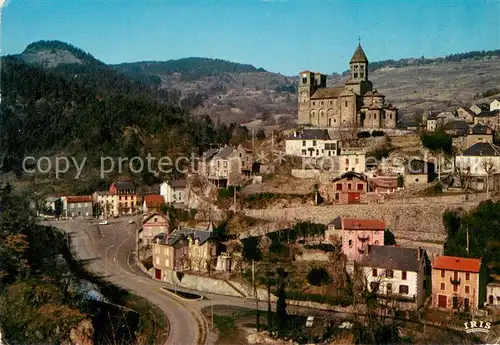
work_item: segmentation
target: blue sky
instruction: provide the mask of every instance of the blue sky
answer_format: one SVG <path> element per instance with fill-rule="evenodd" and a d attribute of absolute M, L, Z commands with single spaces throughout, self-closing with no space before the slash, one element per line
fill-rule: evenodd
<path fill-rule="evenodd" d="M 500 1 L 431 1 L 394 1 L 243 0 L 219 1 L 199 0 L 127 1 L 99 0 L 11 0 L 2 12 L 2 54 L 20 53 L 29 43 L 42 39 L 66 41 L 88 52 L 106 63 L 113 63 L 152 60 L 165 60 L 193 56 L 220 58 L 243 63 L 249 63 L 268 70 L 293 76 L 305 68 L 325 73 L 342 72 L 348 68 L 348 62 L 356 47 L 359 35 L 364 49 L 370 61 L 408 57 L 430 57 L 465 51 L 500 49 Z"/>

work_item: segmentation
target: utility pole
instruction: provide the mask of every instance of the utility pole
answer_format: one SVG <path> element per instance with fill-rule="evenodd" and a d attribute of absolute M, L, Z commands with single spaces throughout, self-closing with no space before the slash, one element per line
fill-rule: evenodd
<path fill-rule="evenodd" d="M 468 257 L 469 254 L 469 235 L 468 226 L 467 224 L 466 233 L 466 251 Z"/>

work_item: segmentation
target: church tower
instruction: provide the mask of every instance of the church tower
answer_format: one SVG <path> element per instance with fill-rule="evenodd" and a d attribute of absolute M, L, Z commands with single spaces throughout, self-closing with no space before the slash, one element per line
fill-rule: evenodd
<path fill-rule="evenodd" d="M 369 62 L 362 48 L 360 43 L 359 43 L 350 61 L 350 78 L 346 83 L 346 87 L 357 94 L 357 95 L 362 96 L 367 92 L 372 90 L 372 83 L 368 79 L 368 66 Z"/>

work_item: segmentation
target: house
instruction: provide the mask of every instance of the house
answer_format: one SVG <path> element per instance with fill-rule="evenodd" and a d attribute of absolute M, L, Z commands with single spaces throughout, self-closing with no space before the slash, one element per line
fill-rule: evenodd
<path fill-rule="evenodd" d="M 418 131 L 422 130 L 422 126 L 423 127 L 421 123 L 412 121 L 407 121 L 409 122 L 399 122 L 398 125 L 399 128 L 402 129 L 414 131 Z"/>
<path fill-rule="evenodd" d="M 348 171 L 359 173 L 364 173 L 366 169 L 366 151 L 353 148 L 341 148 L 339 152 L 338 161 L 339 159 L 339 172 L 344 173 Z"/>
<path fill-rule="evenodd" d="M 469 129 L 466 139 L 466 148 L 470 147 L 477 143 L 493 143 L 493 130 L 490 126 L 479 124 L 477 124 Z"/>
<path fill-rule="evenodd" d="M 362 203 L 365 199 L 368 192 L 368 180 L 365 175 L 351 171 L 349 171 L 341 175 L 327 183 L 320 186 L 319 192 L 323 199 L 327 201 L 332 201 L 341 204 L 351 204 Z"/>
<path fill-rule="evenodd" d="M 407 248 L 392 246 L 384 246 L 366 245 L 365 251 L 358 264 L 366 281 L 369 290 L 383 296 L 392 296 L 402 300 L 412 302 L 415 309 L 420 307 L 424 304 L 426 291 L 425 284 L 425 260 L 426 252 L 420 248 Z"/>
<path fill-rule="evenodd" d="M 424 123 L 425 121 L 425 126 L 427 131 L 432 132 L 436 130 L 437 126 L 437 116 L 438 114 L 433 112 L 429 112 L 426 114 L 424 114 L 423 119 Z"/>
<path fill-rule="evenodd" d="M 183 204 L 187 201 L 185 200 L 186 194 L 186 187 L 187 183 L 186 179 L 178 179 L 176 180 L 166 181 L 161 184 L 160 189 L 160 194 L 164 197 L 164 201 L 169 204 Z"/>
<path fill-rule="evenodd" d="M 61 198 L 62 200 L 62 204 L 63 214 L 67 217 L 93 217 L 93 204 L 91 196 L 66 196 Z"/>
<path fill-rule="evenodd" d="M 240 183 L 244 175 L 250 175 L 252 170 L 253 160 L 251 152 L 239 145 L 238 147 L 227 146 L 217 149 L 210 149 L 204 153 L 198 165 L 198 171 L 219 187 L 231 186 Z"/>
<path fill-rule="evenodd" d="M 144 245 L 149 245 L 154 238 L 160 234 L 168 235 L 170 227 L 170 221 L 169 216 L 160 212 L 152 212 L 143 216 L 142 225 L 138 230 L 139 234 L 139 243 L 142 243 Z"/>
<path fill-rule="evenodd" d="M 390 194 L 395 192 L 403 188 L 404 180 L 401 175 L 394 175 L 390 176 L 380 176 L 374 177 L 369 179 L 369 190 L 376 193 L 383 194 Z"/>
<path fill-rule="evenodd" d="M 150 195 L 146 195 L 144 196 L 143 209 L 143 213 L 146 214 L 153 212 L 159 212 L 164 204 L 165 206 L 165 201 L 163 196 L 159 194 L 152 194 Z"/>
<path fill-rule="evenodd" d="M 476 114 L 476 115 L 480 113 L 484 110 L 490 110 L 488 109 L 483 109 L 483 107 L 482 106 L 477 104 L 473 104 L 469 109 Z"/>
<path fill-rule="evenodd" d="M 432 307 L 440 309 L 471 310 L 473 311 L 480 307 L 481 293 L 481 284 L 480 280 L 481 260 L 479 259 L 467 258 L 442 255 L 436 258 L 432 266 Z"/>
<path fill-rule="evenodd" d="M 455 166 L 458 171 L 467 172 L 471 178 L 472 186 L 478 190 L 485 190 L 488 183 L 490 190 L 495 188 L 494 183 L 495 179 L 491 178 L 493 174 L 498 174 L 500 171 L 500 147 L 497 146 L 489 142 L 479 142 L 468 148 L 459 155 L 455 157 Z"/>
<path fill-rule="evenodd" d="M 491 101 L 489 108 L 490 111 L 496 110 L 500 110 L 500 101 L 497 99 L 493 99 L 495 100 Z"/>
<path fill-rule="evenodd" d="M 115 210 L 115 196 L 109 191 L 97 191 L 92 194 L 93 202 L 97 205 L 98 213 L 106 218 L 112 217 L 115 215 L 113 211 Z"/>
<path fill-rule="evenodd" d="M 405 165 L 404 182 L 404 187 L 406 188 L 412 186 L 421 186 L 426 185 L 434 181 L 436 177 L 435 169 L 435 165 L 436 164 L 422 160 L 411 159 L 409 163 Z"/>
<path fill-rule="evenodd" d="M 445 111 L 438 114 L 436 120 L 436 128 L 445 126 L 447 123 L 458 120 L 458 116 L 449 111 Z"/>
<path fill-rule="evenodd" d="M 499 129 L 500 121 L 500 109 L 494 109 L 496 110 L 487 111 L 487 110 L 483 111 L 475 116 L 474 120 L 474 124 L 480 124 L 487 125 L 496 131 Z"/>
<path fill-rule="evenodd" d="M 385 224 L 382 220 L 368 219 L 358 219 L 338 217 L 328 224 L 325 233 L 325 243 L 334 243 L 336 238 L 342 242 L 342 252 L 347 256 L 347 260 L 352 261 L 358 261 L 363 255 L 366 244 L 373 245 L 384 245 L 384 238 Z"/>
<path fill-rule="evenodd" d="M 469 126 L 465 121 L 461 120 L 454 120 L 446 123 L 443 127 L 443 128 L 445 132 L 453 137 L 456 136 L 466 136 L 469 129 Z"/>
<path fill-rule="evenodd" d="M 45 198 L 44 208 L 48 211 L 52 212 L 52 213 L 54 212 L 56 208 L 56 204 L 60 202 L 61 201 L 61 197 L 50 196 Z"/>
<path fill-rule="evenodd" d="M 488 306 L 496 307 L 500 307 L 500 282 L 495 281 L 488 284 L 487 287 L 486 297 L 487 299 L 486 301 Z"/>
<path fill-rule="evenodd" d="M 170 233 L 153 242 L 153 263 L 155 271 L 154 275 L 155 279 L 162 280 L 165 274 L 174 271 L 181 271 L 189 269 L 200 271 L 211 267 L 215 268 L 215 260 L 217 256 L 217 243 L 214 239 L 214 226 L 211 222 L 208 227 L 204 229 L 198 229 L 183 227 L 182 226 Z"/>
<path fill-rule="evenodd" d="M 337 139 L 332 139 L 326 129 L 311 128 L 307 128 L 300 132 L 295 132 L 285 140 L 285 151 L 286 155 L 305 157 L 326 157 L 335 156 L 338 154 L 339 142 Z"/>
<path fill-rule="evenodd" d="M 109 190 L 113 196 L 113 209 L 112 211 L 113 215 L 131 215 L 135 213 L 140 209 L 142 205 L 141 198 L 137 193 L 136 188 L 133 182 L 128 180 L 123 180 L 121 181 L 116 181 L 111 185 Z"/>
<path fill-rule="evenodd" d="M 461 105 L 456 111 L 457 115 L 459 119 L 464 121 L 469 124 L 472 124 L 474 121 L 474 117 L 476 114 L 475 112 L 470 109 L 466 107 L 462 107 Z"/>

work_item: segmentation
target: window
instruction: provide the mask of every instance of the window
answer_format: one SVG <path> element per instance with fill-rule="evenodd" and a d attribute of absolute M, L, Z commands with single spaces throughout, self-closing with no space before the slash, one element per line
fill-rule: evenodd
<path fill-rule="evenodd" d="M 407 278 L 407 272 L 406 271 L 402 271 L 402 280 L 406 280 Z"/>
<path fill-rule="evenodd" d="M 227 161 L 224 161 L 224 165 L 223 163 L 225 169 L 226 167 L 227 169 Z"/>
<path fill-rule="evenodd" d="M 351 190 L 351 183 L 349 183 L 348 186 L 348 190 Z"/>
<path fill-rule="evenodd" d="M 373 277 L 377 277 L 377 269 L 372 269 L 372 275 Z"/>
<path fill-rule="evenodd" d="M 358 78 L 358 73 L 354 73 L 354 78 Z"/>
<path fill-rule="evenodd" d="M 157 222 L 158 220 L 156 216 L 154 219 L 154 222 Z"/>
<path fill-rule="evenodd" d="M 313 146 L 316 146 L 316 140 L 313 140 Z"/>
<path fill-rule="evenodd" d="M 470 291 L 470 287 L 469 286 L 465 286 L 465 293 L 467 293 L 467 295 Z"/>
<path fill-rule="evenodd" d="M 364 190 L 363 185 L 362 183 L 358 183 L 357 188 L 358 191 L 360 191 Z"/>
<path fill-rule="evenodd" d="M 370 285 L 371 291 L 377 291 L 379 286 L 379 283 L 377 282 L 371 282 Z"/>
<path fill-rule="evenodd" d="M 348 103 L 349 102 L 345 101 L 345 107 L 348 107 Z"/>
<path fill-rule="evenodd" d="M 379 241 L 377 239 L 374 244 L 377 245 L 379 245 Z"/>
<path fill-rule="evenodd" d="M 445 290 L 445 283 L 441 283 L 440 288 L 441 290 Z"/>
<path fill-rule="evenodd" d="M 352 248 L 352 240 L 349 240 L 348 243 L 349 248 Z"/>
<path fill-rule="evenodd" d="M 156 264 L 159 265 L 160 265 L 160 258 L 158 257 L 156 257 Z"/>
<path fill-rule="evenodd" d="M 389 114 L 389 118 L 392 119 L 392 114 Z"/>
<path fill-rule="evenodd" d="M 391 283 L 387 283 L 387 294 L 392 294 L 392 285 Z"/>
<path fill-rule="evenodd" d="M 303 151 L 302 149 L 302 155 L 306 155 L 307 153 L 308 152 L 304 149 Z"/>
<path fill-rule="evenodd" d="M 409 290 L 408 286 L 406 285 L 400 285 L 399 288 L 399 293 L 402 294 L 408 294 Z"/>
<path fill-rule="evenodd" d="M 360 78 L 364 78 L 364 74 L 362 71 L 360 74 Z"/>
<path fill-rule="evenodd" d="M 324 101 L 321 101 L 321 105 L 324 105 Z"/>
<path fill-rule="evenodd" d="M 336 186 L 336 190 L 338 191 L 342 191 L 342 184 L 340 183 L 339 182 Z"/>
<path fill-rule="evenodd" d="M 468 272 L 466 272 L 466 277 L 465 278 L 468 282 L 470 279 L 470 273 Z"/>
<path fill-rule="evenodd" d="M 123 197 L 119 196 L 119 200 L 123 199 L 121 198 Z"/>
<path fill-rule="evenodd" d="M 303 77 L 302 80 L 303 84 L 307 84 L 307 77 Z"/>
<path fill-rule="evenodd" d="M 345 161 L 345 165 L 349 165 L 349 159 L 346 159 Z"/>
<path fill-rule="evenodd" d="M 355 164 L 359 164 L 359 158 L 356 157 L 355 160 Z"/>
<path fill-rule="evenodd" d="M 313 106 L 317 105 L 316 104 L 316 102 L 313 102 Z"/>
<path fill-rule="evenodd" d="M 357 71 L 358 69 L 358 65 L 355 65 L 354 67 L 354 71 Z"/>
<path fill-rule="evenodd" d="M 453 291 L 456 292 L 458 291 L 458 285 L 457 284 L 453 284 Z"/>
<path fill-rule="evenodd" d="M 128 200 L 128 196 L 125 196 L 125 200 Z"/>
<path fill-rule="evenodd" d="M 393 278 L 393 271 L 391 270 L 386 270 L 386 277 L 389 278 Z"/>
<path fill-rule="evenodd" d="M 306 146 L 306 142 L 304 139 L 302 142 L 302 146 Z"/>

